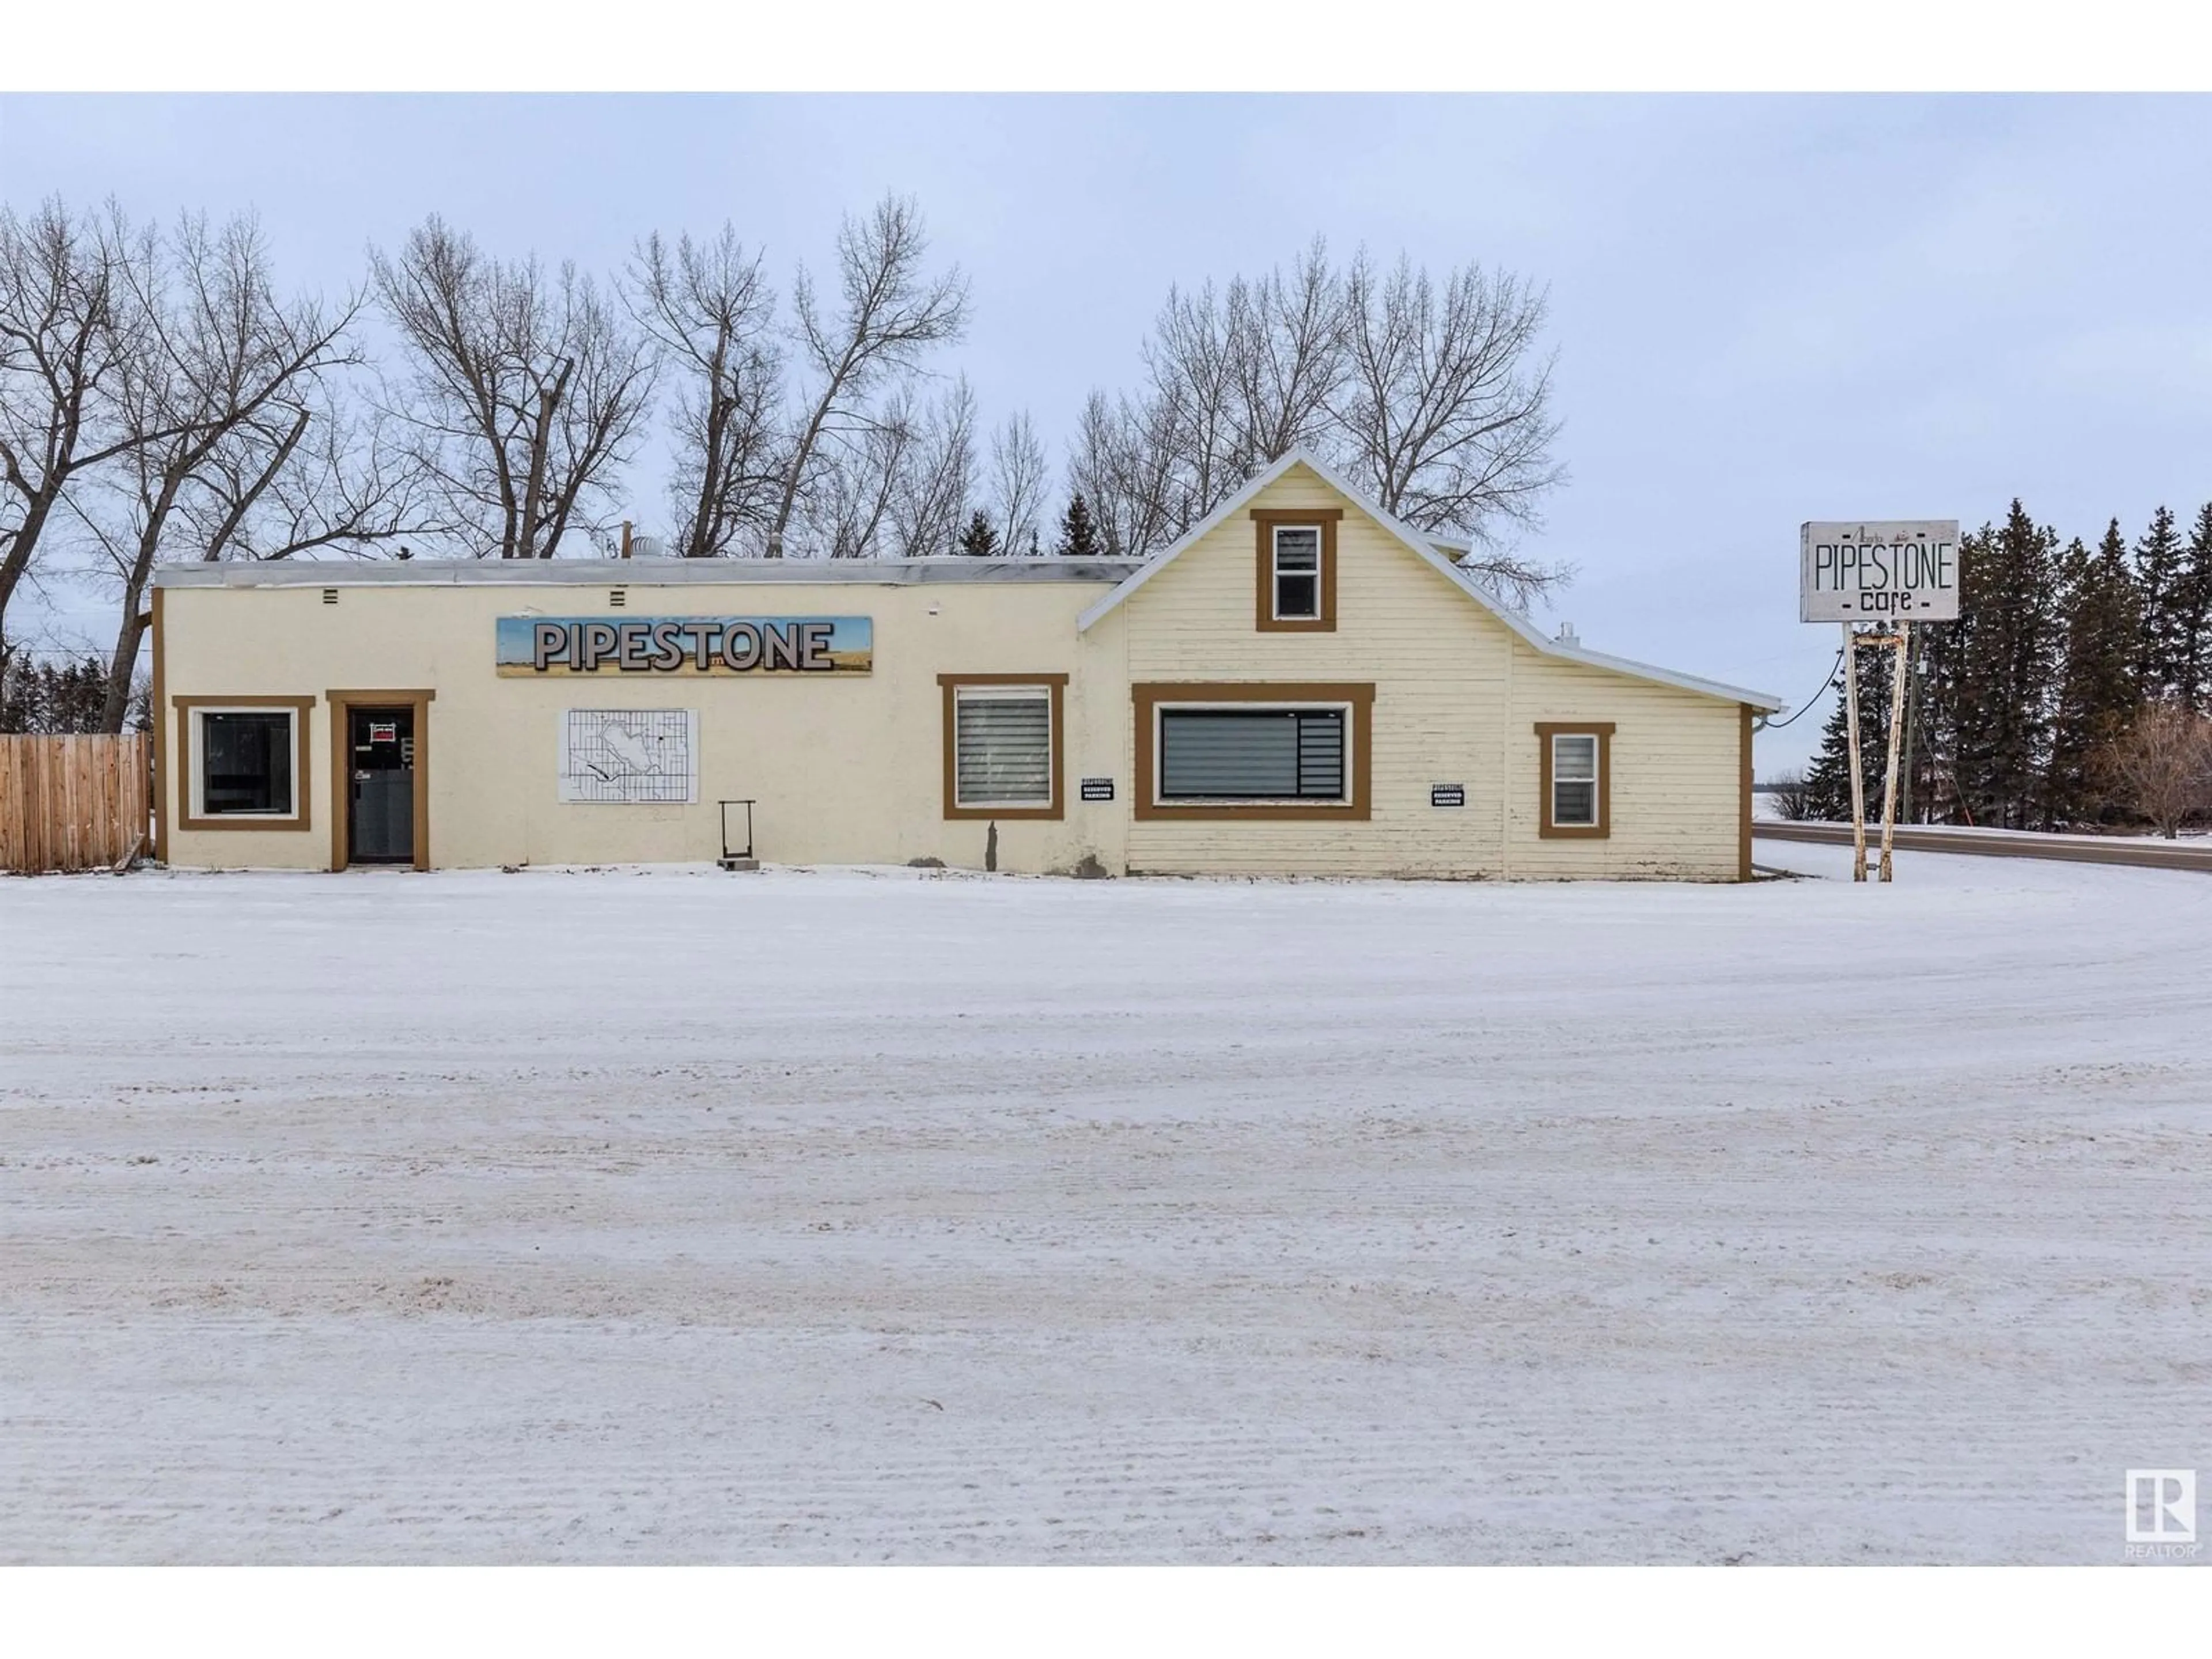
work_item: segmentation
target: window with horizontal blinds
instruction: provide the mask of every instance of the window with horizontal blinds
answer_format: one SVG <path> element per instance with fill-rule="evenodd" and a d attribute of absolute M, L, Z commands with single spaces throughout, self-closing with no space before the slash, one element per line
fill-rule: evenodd
<path fill-rule="evenodd" d="M 1164 800 L 1211 800 L 1344 799 L 1346 774 L 1346 711 L 1341 708 L 1165 708 L 1159 713 L 1159 799 Z"/>
<path fill-rule="evenodd" d="M 1317 620 L 1321 615 L 1321 533 L 1316 526 L 1279 526 L 1273 530 L 1274 592 L 1273 614 L 1279 619 Z"/>
<path fill-rule="evenodd" d="M 1024 687 L 959 690 L 955 708 L 955 763 L 957 804 L 963 807 L 994 805 L 1048 806 L 1052 799 L 1051 701 L 1049 687 Z"/>
<path fill-rule="evenodd" d="M 1562 827 L 1593 827 L 1598 823 L 1598 738 L 1594 734 L 1555 734 L 1552 738 L 1553 824 Z"/>

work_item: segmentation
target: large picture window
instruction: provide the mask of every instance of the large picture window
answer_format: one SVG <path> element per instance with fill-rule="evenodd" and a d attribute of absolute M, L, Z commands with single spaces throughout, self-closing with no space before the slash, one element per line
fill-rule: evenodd
<path fill-rule="evenodd" d="M 1346 793 L 1346 709 L 1213 708 L 1164 708 L 1159 711 L 1159 800 L 1344 800 Z"/>
<path fill-rule="evenodd" d="M 1365 683 L 1160 682 L 1132 685 L 1136 776 L 1133 816 L 1139 820 L 1365 820 L 1371 815 L 1374 685 Z"/>
<path fill-rule="evenodd" d="M 304 829 L 307 827 L 307 715 L 315 702 L 312 697 L 254 696 L 230 699 L 177 698 L 179 829 Z"/>
<path fill-rule="evenodd" d="M 940 675 L 945 702 L 945 817 L 1058 817 L 1061 815 L 1060 700 L 1066 676 Z"/>
<path fill-rule="evenodd" d="M 1553 837 L 1604 837 L 1609 835 L 1610 795 L 1610 741 L 1614 727 L 1606 723 L 1574 724 L 1543 723 L 1536 726 L 1541 759 L 1540 835 Z"/>
<path fill-rule="evenodd" d="M 295 810 L 294 757 L 295 715 L 289 710 L 204 710 L 199 712 L 201 760 L 199 812 L 207 816 L 234 814 L 289 817 Z"/>

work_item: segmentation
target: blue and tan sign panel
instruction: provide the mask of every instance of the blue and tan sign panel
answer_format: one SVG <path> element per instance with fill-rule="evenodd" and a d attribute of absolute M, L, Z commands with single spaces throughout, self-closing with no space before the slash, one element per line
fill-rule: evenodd
<path fill-rule="evenodd" d="M 763 672 L 868 673 L 872 664 L 872 622 L 869 617 L 502 617 L 496 620 L 496 669 L 502 677 L 579 673 L 727 675 Z"/>

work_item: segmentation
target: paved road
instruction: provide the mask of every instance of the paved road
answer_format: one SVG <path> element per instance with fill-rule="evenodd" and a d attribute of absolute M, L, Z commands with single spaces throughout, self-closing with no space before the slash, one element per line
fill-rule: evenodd
<path fill-rule="evenodd" d="M 1896 829 L 1893 844 L 1899 849 L 2087 862 L 2212 872 L 2212 842 L 2203 839 L 2171 842 L 1942 826 L 1912 826 Z M 1753 823 L 1753 837 L 1848 846 L 1852 839 L 1849 824 L 1761 821 Z M 1869 859 L 1879 858 L 1879 825 L 1869 828 Z"/>

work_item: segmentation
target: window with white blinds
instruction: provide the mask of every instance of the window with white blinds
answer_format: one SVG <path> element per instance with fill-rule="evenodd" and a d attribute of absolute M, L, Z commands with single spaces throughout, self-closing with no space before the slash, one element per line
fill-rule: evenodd
<path fill-rule="evenodd" d="M 1321 532 L 1316 526 L 1278 526 L 1273 531 L 1273 615 L 1277 620 L 1316 620 L 1321 618 Z"/>
<path fill-rule="evenodd" d="M 1346 711 L 1342 708 L 1170 708 L 1159 713 L 1159 800 L 1343 800 L 1346 797 Z"/>
<path fill-rule="evenodd" d="M 1552 823 L 1557 827 L 1595 827 L 1598 823 L 1598 737 L 1594 734 L 1556 734 L 1552 737 Z"/>
<path fill-rule="evenodd" d="M 1047 807 L 1052 801 L 1051 690 L 1047 685 L 959 688 L 955 702 L 955 750 L 956 805 L 963 808 L 991 806 Z"/>

